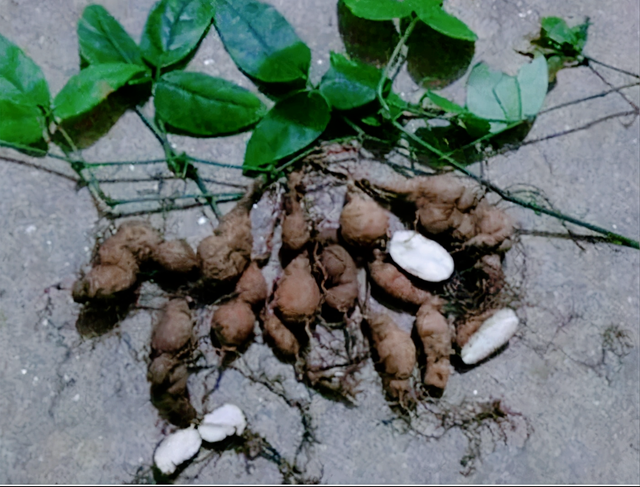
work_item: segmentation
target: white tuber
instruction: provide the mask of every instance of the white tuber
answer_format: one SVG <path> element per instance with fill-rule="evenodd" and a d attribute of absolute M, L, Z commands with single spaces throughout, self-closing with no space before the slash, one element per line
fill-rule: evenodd
<path fill-rule="evenodd" d="M 511 337 L 515 334 L 519 321 L 518 317 L 513 310 L 506 308 L 498 311 L 485 321 L 481 326 L 471 337 L 461 351 L 461 357 L 464 363 L 469 364 L 475 364 L 489 356 L 502 346 L 508 342 Z"/>
<path fill-rule="evenodd" d="M 198 431 L 203 440 L 209 442 L 218 442 L 233 434 L 241 435 L 246 427 L 246 420 L 240 408 L 232 404 L 224 404 L 223 406 L 206 415 L 198 428 Z"/>
<path fill-rule="evenodd" d="M 438 282 L 446 280 L 452 275 L 454 268 L 454 260 L 445 249 L 436 242 L 429 239 L 414 231 L 402 230 L 394 233 L 387 250 L 395 263 L 407 272 L 426 281 L 433 282 Z"/>
<path fill-rule="evenodd" d="M 196 455 L 200 448 L 202 441 L 200 436 L 193 426 L 189 427 L 191 428 L 179 430 L 167 436 L 159 445 L 154 454 L 154 462 L 163 474 L 170 475 L 174 473 L 178 465 L 179 465 Z"/>

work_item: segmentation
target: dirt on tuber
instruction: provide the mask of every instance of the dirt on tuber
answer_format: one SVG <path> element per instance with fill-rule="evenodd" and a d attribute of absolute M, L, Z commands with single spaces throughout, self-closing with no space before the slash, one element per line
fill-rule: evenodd
<path fill-rule="evenodd" d="M 431 297 L 430 293 L 415 286 L 409 278 L 399 269 L 392 263 L 386 261 L 386 254 L 377 248 L 373 252 L 375 260 L 368 265 L 370 278 L 378 287 L 391 297 L 408 304 L 419 306 Z"/>
<path fill-rule="evenodd" d="M 349 311 L 354 305 L 358 295 L 357 269 L 354 260 L 344 247 L 334 244 L 324 248 L 319 259 L 318 264 L 321 269 L 323 276 L 324 300 L 327 305 L 336 310 L 343 313 Z"/>
<path fill-rule="evenodd" d="M 388 224 L 388 213 L 374 201 L 370 199 L 366 199 L 360 195 L 351 193 L 347 195 L 347 202 L 343 208 L 340 217 L 340 227 L 341 235 L 348 244 L 357 247 L 369 248 L 384 240 L 387 236 Z"/>
<path fill-rule="evenodd" d="M 320 290 L 312 274 L 308 253 L 305 251 L 290 262 L 284 270 L 284 274 L 279 282 L 274 295 L 276 308 L 283 321 L 289 324 L 306 324 L 312 321 L 319 307 L 321 299 Z"/>
<path fill-rule="evenodd" d="M 427 363 L 424 384 L 439 389 L 444 389 L 451 373 L 450 356 L 452 352 L 452 339 L 449 325 L 440 311 L 444 302 L 440 297 L 433 297 L 424 303 L 417 312 L 415 326 L 423 345 Z"/>

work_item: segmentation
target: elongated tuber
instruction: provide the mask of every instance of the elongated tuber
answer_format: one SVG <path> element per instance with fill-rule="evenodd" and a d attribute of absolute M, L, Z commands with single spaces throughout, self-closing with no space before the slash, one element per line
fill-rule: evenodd
<path fill-rule="evenodd" d="M 298 356 L 300 350 L 300 346 L 298 341 L 294 334 L 284 325 L 271 309 L 267 309 L 263 316 L 263 324 L 265 337 L 267 341 L 286 357 L 294 357 Z"/>
<path fill-rule="evenodd" d="M 375 260 L 369 264 L 369 274 L 373 282 L 381 289 L 391 297 L 406 303 L 418 306 L 425 302 L 432 294 L 415 286 L 408 277 L 403 274 L 394 264 L 385 261 L 386 254 L 375 248 L 374 253 Z"/>
<path fill-rule="evenodd" d="M 284 197 L 285 215 L 282 224 L 282 242 L 284 250 L 299 251 L 309 242 L 310 238 L 309 228 L 301 205 L 294 194 L 289 194 Z"/>
<path fill-rule="evenodd" d="M 368 317 L 367 321 L 370 329 L 374 347 L 378 355 L 383 371 L 383 381 L 392 396 L 401 400 L 410 392 L 409 380 L 416 363 L 416 348 L 409 334 L 400 329 L 389 316 L 379 313 Z"/>
<path fill-rule="evenodd" d="M 352 194 L 347 196 L 348 201 L 344 207 L 340 216 L 341 235 L 348 244 L 361 247 L 371 247 L 386 238 L 388 226 L 388 213 L 374 201 L 356 194 Z"/>
<path fill-rule="evenodd" d="M 448 380 L 451 370 L 450 362 L 451 346 L 451 335 L 448 324 L 444 317 L 440 312 L 441 307 L 443 303 L 440 298 L 434 297 L 423 304 L 418 311 L 416 318 L 415 326 L 422 342 L 427 360 L 427 366 L 424 381 L 425 385 L 441 389 L 444 389 Z"/>

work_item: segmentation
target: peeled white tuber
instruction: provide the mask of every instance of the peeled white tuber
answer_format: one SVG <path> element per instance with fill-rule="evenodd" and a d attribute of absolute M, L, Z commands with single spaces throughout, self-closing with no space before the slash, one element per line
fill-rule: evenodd
<path fill-rule="evenodd" d="M 476 333 L 473 334 L 461 351 L 461 357 L 464 363 L 469 364 L 474 364 L 479 362 L 489 356 L 498 349 L 509 341 L 510 338 L 515 334 L 519 321 L 518 317 L 513 310 L 506 308 L 495 313 L 483 323 Z"/>
<path fill-rule="evenodd" d="M 449 278 L 455 269 L 453 259 L 445 249 L 436 242 L 428 239 L 415 231 L 403 230 L 394 233 L 388 247 L 389 254 L 395 262 L 407 272 L 426 281 L 433 282 L 440 282 Z"/>
<path fill-rule="evenodd" d="M 246 420 L 242 411 L 236 406 L 232 404 L 224 404 L 223 406 L 206 415 L 198 428 L 198 432 L 204 441 L 211 442 L 221 441 L 227 437 L 235 434 L 240 435 L 244 430 L 246 426 Z"/>
<path fill-rule="evenodd" d="M 154 453 L 154 462 L 163 474 L 170 475 L 174 473 L 178 465 L 179 465 L 196 455 L 200 448 L 202 439 L 195 428 L 192 426 L 186 429 L 179 430 L 163 439 Z"/>

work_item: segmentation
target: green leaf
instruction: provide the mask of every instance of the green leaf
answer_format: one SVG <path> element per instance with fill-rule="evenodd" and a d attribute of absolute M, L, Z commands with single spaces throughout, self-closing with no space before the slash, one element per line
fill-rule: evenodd
<path fill-rule="evenodd" d="M 442 109 L 447 112 L 455 114 L 461 114 L 465 112 L 465 109 L 459 105 L 449 100 L 434 93 L 430 90 L 427 90 L 426 95 L 429 100 Z"/>
<path fill-rule="evenodd" d="M 372 20 L 390 20 L 396 18 L 401 18 L 410 14 L 412 10 L 412 6 L 409 0 L 344 0 L 344 2 L 349 8 L 353 14 L 361 18 Z"/>
<path fill-rule="evenodd" d="M 249 170 L 265 167 L 304 148 L 320 136 L 327 126 L 330 119 L 330 108 L 325 99 L 320 93 L 303 91 L 295 94 L 277 103 L 257 125 L 247 146 L 244 163 L 244 168 Z"/>
<path fill-rule="evenodd" d="M 442 8 L 440 0 L 412 0 L 411 3 L 418 17 L 426 24 L 435 30 L 450 37 L 473 42 L 477 39 L 476 35 L 466 24 L 456 17 L 448 13 Z"/>
<path fill-rule="evenodd" d="M 77 30 L 80 54 L 89 64 L 116 63 L 126 63 L 144 65 L 139 47 L 137 45 L 116 19 L 103 7 L 99 5 L 90 5 L 85 8 L 82 16 L 78 23 Z"/>
<path fill-rule="evenodd" d="M 41 70 L 21 49 L 0 34 L 0 95 L 4 100 L 10 100 L 27 105 L 49 107 L 50 101 L 49 88 Z"/>
<path fill-rule="evenodd" d="M 542 107 L 548 88 L 548 80 L 549 80 L 547 63 L 544 56 L 537 56 L 531 63 L 523 65 L 518 72 L 517 79 L 519 87 L 521 102 L 522 113 L 521 114 L 523 118 L 535 117 Z"/>
<path fill-rule="evenodd" d="M 331 52 L 330 57 L 331 67 L 322 79 L 319 88 L 321 92 L 334 108 L 341 110 L 349 110 L 366 104 L 376 99 L 377 88 L 382 72 L 374 67 L 356 60 L 349 60 L 345 56 Z"/>
<path fill-rule="evenodd" d="M 484 63 L 477 64 L 472 70 L 467 82 L 467 109 L 476 116 L 488 120 L 491 124 L 491 132 L 497 132 L 506 126 L 506 122 L 511 122 L 523 120 L 536 116 L 542 106 L 548 87 L 548 71 L 546 59 L 542 56 L 538 56 L 534 61 L 521 67 L 516 77 L 492 70 Z"/>
<path fill-rule="evenodd" d="M 311 60 L 311 52 L 307 45 L 302 42 L 286 19 L 273 7 L 254 0 L 215 0 L 215 12 L 214 19 L 216 28 L 228 52 L 238 67 L 250 76 L 264 82 L 288 82 L 300 79 L 306 79 Z"/>
<path fill-rule="evenodd" d="M 211 0 L 161 0 L 155 4 L 150 13 L 145 26 L 140 45 L 144 58 L 158 68 L 167 67 L 184 59 L 197 45 L 210 24 L 213 13 Z"/>
<path fill-rule="evenodd" d="M 266 113 L 266 107 L 254 94 L 224 79 L 216 78 L 200 73 L 176 71 L 163 75 L 156 85 L 154 101 L 156 113 L 161 119 L 173 127 L 196 135 L 211 136 L 238 131 L 255 123 Z"/>
<path fill-rule="evenodd" d="M 13 143 L 27 145 L 32 144 L 41 140 L 43 135 L 43 130 L 45 125 L 43 112 L 36 106 L 20 104 L 12 100 L 0 98 L 0 140 Z"/>
<path fill-rule="evenodd" d="M 87 112 L 94 108 L 103 101 L 112 93 L 126 84 L 136 76 L 147 71 L 146 67 L 122 63 L 111 63 L 107 64 L 99 64 L 90 66 L 71 78 L 54 99 L 54 115 L 62 120 L 69 119 Z"/>
<path fill-rule="evenodd" d="M 541 27 L 544 34 L 548 39 L 556 43 L 560 46 L 564 44 L 574 45 L 576 41 L 575 35 L 562 18 L 556 17 L 544 17 L 541 22 Z"/>

